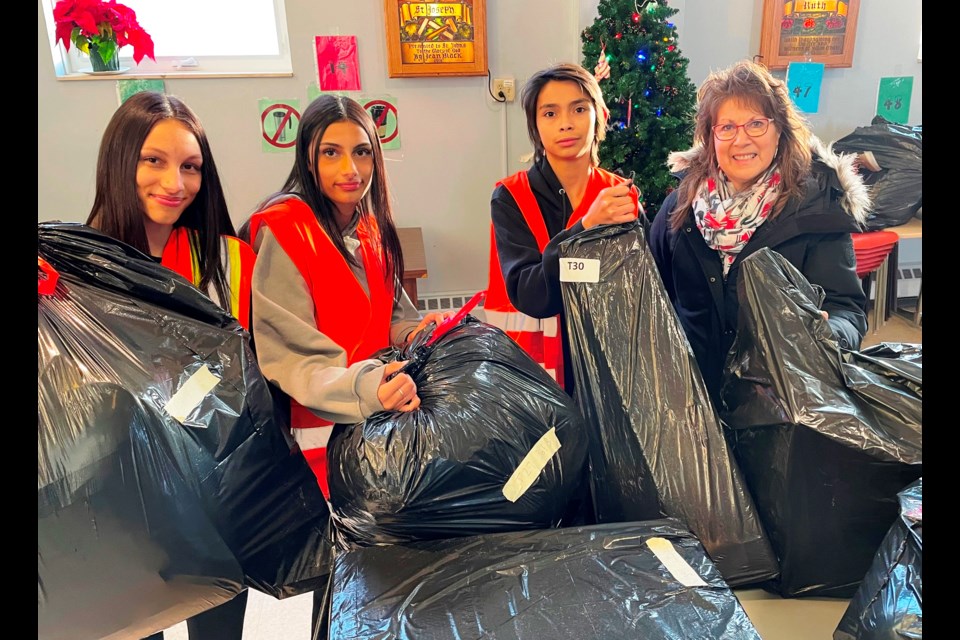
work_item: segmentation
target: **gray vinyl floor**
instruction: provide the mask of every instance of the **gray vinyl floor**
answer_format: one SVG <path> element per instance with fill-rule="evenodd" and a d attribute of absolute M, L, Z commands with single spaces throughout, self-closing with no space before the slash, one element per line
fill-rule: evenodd
<path fill-rule="evenodd" d="M 737 589 L 735 593 L 763 640 L 831 640 L 834 631 L 848 604 L 848 600 L 819 598 L 785 599 L 760 589 Z M 311 593 L 282 600 L 251 590 L 248 602 L 244 630 L 244 640 L 310 640 Z M 864 342 L 864 347 L 886 341 L 922 343 L 922 329 L 901 316 L 894 315 L 875 332 L 871 329 Z M 165 633 L 165 640 L 188 640 L 185 622 L 168 629 Z"/>

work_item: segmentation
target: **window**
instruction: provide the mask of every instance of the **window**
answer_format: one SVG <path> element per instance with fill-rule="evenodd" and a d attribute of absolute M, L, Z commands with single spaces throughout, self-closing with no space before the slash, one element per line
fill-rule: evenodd
<path fill-rule="evenodd" d="M 284 4 L 284 0 L 204 0 L 118 0 L 136 12 L 139 24 L 153 37 L 157 62 L 145 57 L 139 65 L 133 63 L 131 46 L 120 49 L 120 68 L 129 67 L 134 75 L 198 76 L 265 75 L 292 75 Z M 55 0 L 42 0 L 56 73 L 58 77 L 73 75 L 90 69 L 89 59 L 72 45 L 68 53 L 62 45 L 55 44 L 55 30 L 52 17 Z"/>

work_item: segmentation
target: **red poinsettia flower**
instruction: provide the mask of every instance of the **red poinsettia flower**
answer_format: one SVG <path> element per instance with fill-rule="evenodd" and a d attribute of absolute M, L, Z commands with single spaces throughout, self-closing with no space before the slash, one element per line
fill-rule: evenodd
<path fill-rule="evenodd" d="M 781 22 L 781 30 L 789 30 L 793 28 L 794 21 L 790 18 L 784 18 Z"/>
<path fill-rule="evenodd" d="M 154 59 L 154 44 L 150 35 L 140 26 L 132 9 L 113 0 L 58 0 L 53 11 L 56 28 L 56 42 L 61 42 L 68 51 L 72 42 L 82 52 L 89 54 L 91 46 L 96 48 L 104 62 L 111 60 L 123 46 L 132 45 L 134 61 L 139 64 L 145 56 Z"/>
<path fill-rule="evenodd" d="M 816 23 L 815 20 L 811 18 L 806 18 L 803 23 L 803 27 L 806 29 L 813 29 Z"/>

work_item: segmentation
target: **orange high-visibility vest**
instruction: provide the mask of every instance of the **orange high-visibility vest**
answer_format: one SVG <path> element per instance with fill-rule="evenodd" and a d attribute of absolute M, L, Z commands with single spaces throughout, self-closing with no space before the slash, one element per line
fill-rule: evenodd
<path fill-rule="evenodd" d="M 560 315 L 539 319 L 531 317 L 518 311 L 509 299 L 496 247 L 495 232 L 491 224 L 490 258 L 487 297 L 483 307 L 487 322 L 502 329 L 512 338 L 563 387 L 564 383 L 564 367 L 562 345 L 562 323 Z M 521 171 L 497 183 L 506 187 L 514 199 L 542 254 L 550 239 L 542 213 L 531 188 L 527 171 Z M 566 225 L 567 230 L 583 218 L 602 189 L 622 183 L 624 178 L 594 166 L 584 195 L 578 207 L 571 215 Z M 636 201 L 637 191 L 633 190 Z"/>
<path fill-rule="evenodd" d="M 256 238 L 262 223 L 266 224 L 299 271 L 311 293 L 317 329 L 345 350 L 348 366 L 388 346 L 394 302 L 392 272 L 386 269 L 377 223 L 371 215 L 362 217 L 357 228 L 369 292 L 369 296 L 324 230 L 307 204 L 297 199 L 288 199 L 252 216 L 250 223 L 250 238 Z M 329 498 L 326 451 L 333 425 L 291 398 L 291 431 L 315 474 L 324 496 Z"/>
<path fill-rule="evenodd" d="M 246 242 L 232 236 L 222 235 L 221 239 L 221 262 L 228 281 L 230 300 L 220 301 L 213 285 L 205 293 L 234 316 L 245 330 L 250 331 L 251 278 L 256 255 Z M 161 259 L 161 264 L 183 276 L 195 286 L 199 287 L 202 277 L 200 262 L 199 233 L 185 227 L 178 227 L 173 231 L 164 248 Z"/>

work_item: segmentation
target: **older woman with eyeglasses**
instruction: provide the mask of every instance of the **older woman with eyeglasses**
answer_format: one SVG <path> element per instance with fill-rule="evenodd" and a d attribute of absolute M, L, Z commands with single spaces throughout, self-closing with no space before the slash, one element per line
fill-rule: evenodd
<path fill-rule="evenodd" d="M 765 67 L 744 60 L 709 76 L 699 88 L 693 148 L 669 155 L 670 168 L 681 178 L 677 189 L 668 196 L 651 225 L 649 243 L 664 284 L 697 359 L 706 384 L 715 402 L 719 397 L 724 361 L 735 337 L 738 307 L 736 285 L 741 261 L 765 246 L 780 254 L 798 268 L 810 282 L 821 286 L 827 293 L 821 310 L 843 348 L 858 349 L 867 327 L 864 292 L 855 270 L 855 258 L 850 234 L 859 230 L 870 205 L 866 189 L 853 164 L 854 156 L 839 156 L 814 136 L 789 97 L 785 83 L 773 77 Z"/>

